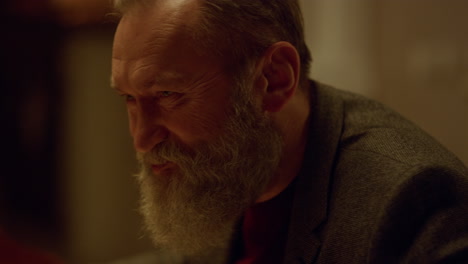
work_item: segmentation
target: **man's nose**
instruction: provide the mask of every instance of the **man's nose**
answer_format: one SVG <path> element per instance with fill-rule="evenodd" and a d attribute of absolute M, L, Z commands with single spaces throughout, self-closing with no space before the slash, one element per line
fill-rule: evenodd
<path fill-rule="evenodd" d="M 132 125 L 133 127 L 131 128 L 133 137 L 134 147 L 137 152 L 144 153 L 148 152 L 154 148 L 157 145 L 163 141 L 168 137 L 168 130 L 158 122 L 156 117 L 150 114 L 140 113 Z"/>

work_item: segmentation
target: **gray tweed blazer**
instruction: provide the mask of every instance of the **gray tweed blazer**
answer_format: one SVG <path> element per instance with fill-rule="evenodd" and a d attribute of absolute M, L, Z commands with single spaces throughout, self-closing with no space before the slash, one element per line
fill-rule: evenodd
<path fill-rule="evenodd" d="M 284 263 L 289 264 L 338 263 L 468 263 L 468 172 L 466 166 L 429 136 L 407 120 L 378 103 L 360 96 L 311 82 L 313 88 L 309 140 L 302 170 L 295 183 L 295 195 L 293 204 Z"/>

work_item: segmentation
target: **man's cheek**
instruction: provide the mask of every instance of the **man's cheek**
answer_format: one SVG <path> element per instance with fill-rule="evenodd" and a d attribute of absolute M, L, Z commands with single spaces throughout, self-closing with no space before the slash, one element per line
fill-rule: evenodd
<path fill-rule="evenodd" d="M 177 120 L 177 123 L 174 123 L 173 132 L 177 134 L 181 141 L 186 144 L 191 146 L 212 140 L 218 136 L 223 125 L 224 121 L 218 114 L 214 113 L 204 113 L 199 110 L 201 109 L 187 109 L 187 111 L 181 112 L 178 116 L 174 116 L 173 120 Z"/>

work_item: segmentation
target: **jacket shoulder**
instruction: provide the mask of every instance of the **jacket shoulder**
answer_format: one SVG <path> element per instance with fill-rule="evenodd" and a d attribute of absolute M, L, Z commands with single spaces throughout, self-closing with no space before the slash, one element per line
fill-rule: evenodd
<path fill-rule="evenodd" d="M 464 164 L 432 138 L 412 123 L 390 109 L 377 102 L 358 95 L 325 87 L 343 102 L 342 131 L 335 158 L 330 188 L 327 222 L 322 229 L 323 246 L 320 259 L 339 259 L 346 255 L 347 263 L 439 263 L 454 258 L 468 257 L 468 173 Z"/>

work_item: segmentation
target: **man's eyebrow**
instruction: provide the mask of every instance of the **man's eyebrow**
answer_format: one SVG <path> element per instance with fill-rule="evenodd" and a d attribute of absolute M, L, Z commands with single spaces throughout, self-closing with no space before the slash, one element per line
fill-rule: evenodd
<path fill-rule="evenodd" d="M 161 84 L 176 83 L 180 83 L 184 81 L 185 81 L 184 75 L 180 73 L 176 72 L 160 72 L 149 81 L 151 82 L 147 82 L 152 85 L 157 84 L 157 85 Z"/>
<path fill-rule="evenodd" d="M 176 72 L 161 72 L 156 76 L 143 83 L 144 88 L 148 88 L 148 89 L 155 85 L 172 84 L 178 84 L 182 83 L 186 81 L 186 78 L 184 78 L 184 75 Z M 117 91 L 121 91 L 121 90 L 118 85 L 117 85 L 113 76 L 111 76 L 110 79 L 110 87 L 115 90 Z"/>

